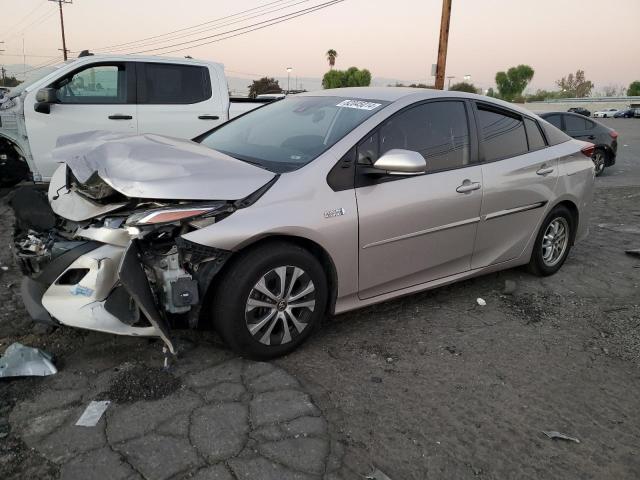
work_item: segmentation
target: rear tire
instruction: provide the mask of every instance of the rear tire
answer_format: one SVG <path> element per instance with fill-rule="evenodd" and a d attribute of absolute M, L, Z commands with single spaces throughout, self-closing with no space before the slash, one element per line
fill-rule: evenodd
<path fill-rule="evenodd" d="M 538 276 L 548 276 L 556 273 L 563 265 L 569 253 L 576 226 L 575 225 L 575 220 L 572 214 L 565 206 L 559 205 L 552 210 L 544 220 L 536 237 L 528 268 L 530 272 Z"/>
<path fill-rule="evenodd" d="M 294 350 L 308 338 L 320 323 L 325 314 L 328 295 L 328 287 L 326 275 L 319 261 L 306 250 L 295 244 L 283 242 L 272 242 L 257 247 L 240 256 L 229 268 L 221 279 L 213 300 L 212 310 L 214 327 L 222 338 L 233 351 L 248 358 L 264 360 L 282 356 Z"/>

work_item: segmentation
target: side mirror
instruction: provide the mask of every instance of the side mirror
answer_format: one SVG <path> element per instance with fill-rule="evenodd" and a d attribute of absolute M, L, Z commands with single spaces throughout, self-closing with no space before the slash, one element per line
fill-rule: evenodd
<path fill-rule="evenodd" d="M 36 94 L 36 102 L 37 102 L 34 106 L 34 110 L 37 112 L 46 114 L 50 114 L 50 105 L 58 101 L 57 97 L 57 93 L 56 89 L 52 88 L 44 88 L 39 90 Z"/>
<path fill-rule="evenodd" d="M 383 171 L 388 175 L 417 175 L 425 173 L 427 167 L 426 162 L 423 156 L 417 152 L 403 149 L 392 149 L 384 154 L 373 164 L 373 168 L 378 171 Z"/>
<path fill-rule="evenodd" d="M 46 103 L 50 104 L 53 103 L 57 103 L 58 99 L 57 98 L 57 93 L 56 89 L 52 88 L 44 88 L 39 90 L 36 94 L 36 101 L 39 103 Z"/>

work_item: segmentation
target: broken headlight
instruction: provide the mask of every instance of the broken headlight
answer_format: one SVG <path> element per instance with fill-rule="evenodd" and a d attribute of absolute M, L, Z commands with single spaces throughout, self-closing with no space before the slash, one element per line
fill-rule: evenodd
<path fill-rule="evenodd" d="M 154 209 L 136 213 L 128 217 L 126 224 L 128 226 L 139 227 L 169 224 L 186 221 L 193 221 L 211 217 L 228 210 L 228 206 L 226 202 L 214 202 L 216 203 L 191 204 Z"/>

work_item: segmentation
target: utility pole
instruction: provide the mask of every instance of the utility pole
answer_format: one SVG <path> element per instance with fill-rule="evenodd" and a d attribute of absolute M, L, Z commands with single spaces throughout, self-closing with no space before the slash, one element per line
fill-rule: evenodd
<path fill-rule="evenodd" d="M 0 68 L 2 76 L 2 86 L 5 86 L 5 73 L 6 71 L 3 65 Z M 4 49 L 0 49 L 0 54 L 5 51 Z M 4 44 L 4 41 L 0 41 L 0 44 Z"/>
<path fill-rule="evenodd" d="M 437 89 L 444 90 L 444 84 L 448 42 L 451 8 L 452 0 L 443 0 L 441 23 L 438 52 L 437 63 L 435 87 Z"/>
<path fill-rule="evenodd" d="M 62 4 L 72 4 L 72 0 L 48 0 L 58 3 L 59 8 L 61 28 L 63 57 L 66 62 L 68 51 L 66 45 L 63 14 Z"/>

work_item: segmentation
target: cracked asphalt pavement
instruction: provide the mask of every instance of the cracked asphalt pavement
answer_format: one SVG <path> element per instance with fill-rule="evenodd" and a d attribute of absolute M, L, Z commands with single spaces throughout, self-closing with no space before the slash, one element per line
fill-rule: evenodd
<path fill-rule="evenodd" d="M 63 328 L 52 331 L 32 324 L 20 303 L 17 273 L 8 247 L 0 251 L 0 283 L 0 352 L 16 340 L 54 353 L 60 373 L 50 377 L 0 380 L 0 479 L 42 478 L 47 479 L 361 479 L 377 467 L 393 480 L 454 478 L 458 479 L 551 478 L 576 479 L 640 479 L 640 419 L 637 415 L 640 381 L 640 259 L 624 254 L 625 249 L 640 248 L 640 121 L 633 119 L 606 119 L 620 133 L 618 163 L 598 178 L 589 237 L 574 248 L 562 270 L 553 277 L 536 278 L 519 269 L 492 274 L 328 319 L 322 329 L 299 350 L 272 363 L 256 363 L 237 358 L 224 347 L 213 333 L 180 332 L 181 353 L 168 374 L 160 369 L 163 360 L 160 341 L 114 336 Z M 74 425 L 90 400 L 113 400 L 95 428 Z M 5 245 L 9 243 L 12 218 L 5 201 L 0 199 L 0 234 Z M 542 431 L 557 431 L 580 439 L 580 444 L 547 438 Z M 488 303 L 482 307 L 475 302 L 479 296 Z"/>

